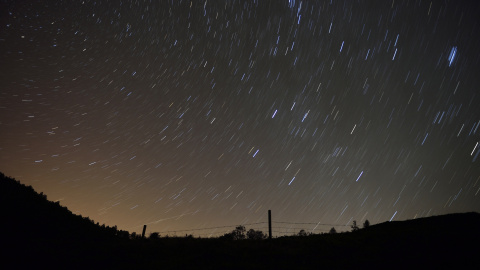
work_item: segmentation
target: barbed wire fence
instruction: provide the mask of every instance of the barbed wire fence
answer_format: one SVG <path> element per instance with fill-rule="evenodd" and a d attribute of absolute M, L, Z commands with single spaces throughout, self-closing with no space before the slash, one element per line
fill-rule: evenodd
<path fill-rule="evenodd" d="M 234 230 L 239 226 L 244 226 L 247 231 L 252 229 L 261 231 L 268 235 L 269 228 L 267 220 L 264 222 L 246 223 L 242 224 L 218 226 L 213 227 L 197 228 L 177 230 L 172 230 L 156 232 L 163 237 L 177 237 L 192 236 L 206 238 L 210 238 L 219 237 L 232 232 Z M 316 222 L 299 222 L 277 221 L 271 221 L 272 225 L 272 237 L 290 236 L 297 235 L 302 229 L 306 233 L 316 234 L 329 232 L 332 228 L 339 229 L 350 227 L 350 225 L 342 224 L 331 224 Z"/>

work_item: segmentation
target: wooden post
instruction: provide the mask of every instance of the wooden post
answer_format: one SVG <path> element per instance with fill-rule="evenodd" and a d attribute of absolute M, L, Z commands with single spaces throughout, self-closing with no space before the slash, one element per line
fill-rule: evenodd
<path fill-rule="evenodd" d="M 272 232 L 271 217 L 271 210 L 268 210 L 268 219 L 269 235 L 269 239 L 273 238 L 272 237 Z"/>
<path fill-rule="evenodd" d="M 144 225 L 142 234 L 142 238 L 145 238 L 145 234 L 147 225 Z"/>

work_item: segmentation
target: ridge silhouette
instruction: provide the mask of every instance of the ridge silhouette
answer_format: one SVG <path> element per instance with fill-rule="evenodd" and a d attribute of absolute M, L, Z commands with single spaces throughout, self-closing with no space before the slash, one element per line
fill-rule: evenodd
<path fill-rule="evenodd" d="M 156 235 L 146 239 L 134 237 L 127 232 L 93 222 L 88 218 L 75 215 L 57 202 L 48 201 L 47 196 L 42 193 L 38 194 L 34 189 L 0 173 L 0 203 L 2 242 L 4 250 L 1 254 L 3 266 L 8 269 L 166 269 L 331 269 L 352 267 L 373 269 L 436 268 L 473 269 L 478 268 L 477 260 L 480 249 L 480 214 L 474 212 L 443 215 L 404 221 L 387 222 L 371 225 L 345 233 L 303 234 L 267 239 L 258 231 L 242 228 L 242 233 L 250 233 L 245 240 L 235 240 L 231 237 L 205 238 L 185 237 L 163 237 Z"/>

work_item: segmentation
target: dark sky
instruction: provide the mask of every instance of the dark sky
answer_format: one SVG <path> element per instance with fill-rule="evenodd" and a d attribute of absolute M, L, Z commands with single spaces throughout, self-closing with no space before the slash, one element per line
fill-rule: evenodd
<path fill-rule="evenodd" d="M 470 1 L 171 1 L 2 1 L 0 24 L 0 170 L 41 192 L 78 214 L 121 229 L 140 232 L 143 224 L 148 224 L 148 231 L 177 231 L 185 229 L 265 222 L 270 208 L 274 221 L 315 224 L 286 224 L 275 232 L 294 232 L 284 228 L 302 227 L 308 231 L 321 232 L 335 226 L 341 231 L 354 220 L 361 224 L 367 218 L 372 224 L 392 220 L 403 220 L 455 212 L 480 211 L 480 19 L 480 2 Z M 213 235 L 223 232 L 220 228 L 193 233 Z M 265 224 L 256 227 L 264 230 Z"/>

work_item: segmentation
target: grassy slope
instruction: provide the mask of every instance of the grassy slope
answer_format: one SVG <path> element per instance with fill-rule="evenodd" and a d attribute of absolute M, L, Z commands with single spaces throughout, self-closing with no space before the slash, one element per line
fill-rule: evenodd
<path fill-rule="evenodd" d="M 119 237 L 115 229 L 96 225 L 88 219 L 73 214 L 66 208 L 47 200 L 45 196 L 36 193 L 31 187 L 27 187 L 12 179 L 0 174 L 0 210 L 2 217 L 0 228 L 4 235 L 2 245 L 8 249 L 2 255 L 4 265 L 17 268 L 32 267 L 38 268 L 117 269 L 248 269 L 343 269 L 347 267 L 358 268 L 428 268 L 445 267 L 474 269 L 477 264 L 477 257 L 480 252 L 479 244 L 480 236 L 480 213 L 453 214 L 406 221 L 387 222 L 371 226 L 356 232 L 331 235 L 314 235 L 306 237 L 286 237 L 260 241 L 231 241 L 220 239 L 174 238 L 163 238 L 156 240 L 139 239 L 135 240 Z"/>

